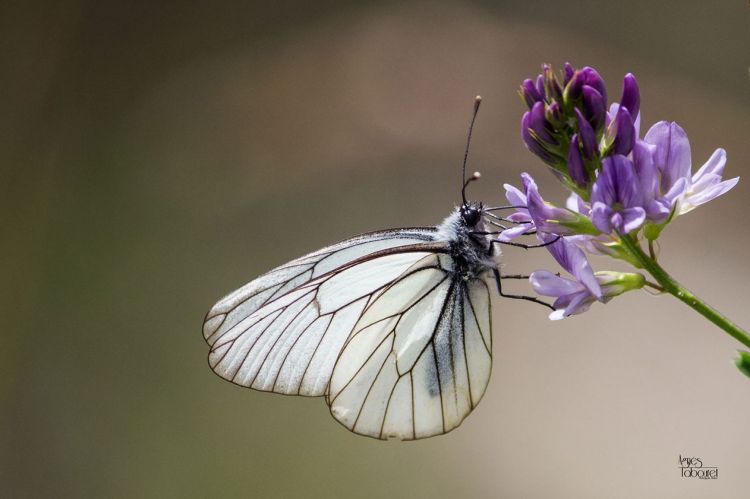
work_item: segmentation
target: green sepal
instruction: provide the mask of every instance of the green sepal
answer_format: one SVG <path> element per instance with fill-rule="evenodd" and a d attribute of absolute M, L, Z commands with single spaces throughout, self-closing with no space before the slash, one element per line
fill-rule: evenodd
<path fill-rule="evenodd" d="M 742 351 L 738 351 L 739 357 L 735 360 L 735 364 L 740 371 L 747 376 L 750 377 L 750 352 Z"/>

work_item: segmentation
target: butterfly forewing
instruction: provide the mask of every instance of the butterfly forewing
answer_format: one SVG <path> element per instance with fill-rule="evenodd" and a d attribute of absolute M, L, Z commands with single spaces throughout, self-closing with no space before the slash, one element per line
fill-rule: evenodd
<path fill-rule="evenodd" d="M 204 338 L 211 346 L 228 330 L 266 304 L 311 280 L 363 257 L 381 250 L 425 242 L 434 241 L 435 228 L 427 227 L 389 230 L 370 233 L 354 237 L 296 259 L 261 276 L 226 296 L 216 303 L 207 313 L 203 327 Z"/>
<path fill-rule="evenodd" d="M 218 375 L 239 385 L 277 393 L 317 396 L 325 394 L 335 362 L 344 344 L 369 302 L 417 262 L 437 252 L 446 251 L 445 245 L 434 241 L 434 229 L 403 229 L 359 236 L 291 262 L 268 273 L 221 300 L 208 312 L 203 333 L 211 346 L 208 363 Z"/>
<path fill-rule="evenodd" d="M 488 383 L 491 369 L 490 301 L 486 284 L 481 278 L 465 280 L 453 271 L 453 262 L 449 255 L 432 254 L 422 258 L 373 299 L 363 312 L 346 343 L 334 368 L 327 396 L 333 416 L 352 431 L 377 438 L 417 439 L 444 433 L 458 426 L 480 400 Z"/>

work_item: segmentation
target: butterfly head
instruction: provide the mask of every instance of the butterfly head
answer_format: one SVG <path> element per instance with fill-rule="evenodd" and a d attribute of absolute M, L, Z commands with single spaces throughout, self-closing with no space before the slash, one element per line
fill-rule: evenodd
<path fill-rule="evenodd" d="M 483 207 L 481 203 L 469 202 L 464 202 L 460 208 L 460 215 L 465 226 L 471 229 L 475 228 L 480 222 L 482 218 L 482 213 Z"/>

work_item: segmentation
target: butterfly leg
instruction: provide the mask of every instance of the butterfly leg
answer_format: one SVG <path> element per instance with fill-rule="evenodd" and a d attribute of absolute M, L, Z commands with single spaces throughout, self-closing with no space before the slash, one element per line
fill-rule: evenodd
<path fill-rule="evenodd" d="M 545 302 L 534 297 L 522 295 L 517 295 L 504 293 L 502 289 L 502 279 L 507 278 L 522 278 L 528 276 L 502 276 L 497 268 L 492 270 L 494 274 L 498 291 L 500 296 L 507 298 L 514 299 L 519 299 L 528 301 L 542 305 L 553 310 L 556 310 L 551 305 Z"/>
<path fill-rule="evenodd" d="M 518 247 L 525 249 L 530 249 L 543 247 L 548 246 L 558 241 L 562 236 L 557 235 L 554 239 L 538 244 L 529 245 L 525 244 L 508 241 L 503 241 L 495 239 L 492 240 L 492 243 Z"/>

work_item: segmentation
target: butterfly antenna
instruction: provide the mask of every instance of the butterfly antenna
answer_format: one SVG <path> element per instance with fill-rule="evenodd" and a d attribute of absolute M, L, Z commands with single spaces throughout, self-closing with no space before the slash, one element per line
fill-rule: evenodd
<path fill-rule="evenodd" d="M 468 180 L 465 174 L 473 128 L 482 99 L 480 95 L 475 97 L 473 112 L 468 132 L 466 145 L 462 168 L 462 196 L 463 204 L 466 205 L 467 201 L 465 194 L 466 186 L 472 181 L 480 178 L 479 172 L 475 172 Z"/>

